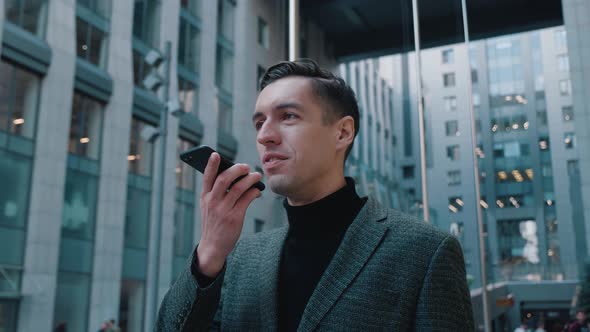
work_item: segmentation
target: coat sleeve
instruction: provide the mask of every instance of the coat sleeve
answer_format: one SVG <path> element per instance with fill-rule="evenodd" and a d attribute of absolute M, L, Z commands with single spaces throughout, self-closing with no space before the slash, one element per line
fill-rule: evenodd
<path fill-rule="evenodd" d="M 474 325 L 472 308 L 469 290 L 467 285 L 463 254 L 459 243 L 453 236 L 446 236 L 441 242 L 432 258 L 423 282 L 418 301 L 416 315 L 415 331 L 474 331 Z"/>
<path fill-rule="evenodd" d="M 196 277 L 191 273 L 191 265 L 194 259 L 192 255 L 187 266 L 165 295 L 160 307 L 155 328 L 156 332 L 189 331 L 202 331 L 219 329 L 220 324 L 219 320 L 221 316 L 221 294 L 227 263 L 214 281 L 209 284 L 205 287 L 200 287 Z M 197 252 L 195 248 L 193 255 Z"/>

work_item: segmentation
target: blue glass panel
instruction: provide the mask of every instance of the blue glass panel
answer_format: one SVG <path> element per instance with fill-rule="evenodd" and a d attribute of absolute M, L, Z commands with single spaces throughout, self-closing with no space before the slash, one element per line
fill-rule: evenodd
<path fill-rule="evenodd" d="M 57 280 L 57 286 L 55 302 L 54 317 L 54 327 L 64 323 L 68 331 L 88 331 L 87 322 L 90 287 L 90 275 L 63 272 L 59 272 Z"/>
<path fill-rule="evenodd" d="M 15 265 L 22 265 L 23 261 L 25 234 L 24 230 L 13 228 L 8 228 L 0 226 L 0 264 Z M 2 279 L 1 275 L 0 279 Z"/>
<path fill-rule="evenodd" d="M 31 160 L 13 153 L 0 149 L 0 179 L 2 179 L 2 184 L 0 192 L 0 225 L 8 225 L 14 227 L 24 227 L 27 211 L 30 184 L 31 164 Z"/>
<path fill-rule="evenodd" d="M 94 227 L 96 211 L 98 181 L 97 177 L 72 169 L 68 169 L 66 175 L 66 180 L 62 221 L 62 235 L 65 237 L 85 239 L 92 239 L 94 236 Z"/>
<path fill-rule="evenodd" d="M 128 278 L 138 280 L 145 280 L 146 276 L 147 262 L 147 254 L 145 249 L 141 249 L 129 248 L 126 247 L 124 250 L 123 259 L 123 269 L 122 274 L 124 278 Z"/>
<path fill-rule="evenodd" d="M 142 190 L 129 186 L 127 193 L 127 203 L 125 225 L 125 235 L 124 239 L 125 247 L 132 248 L 146 249 L 148 241 L 148 234 L 150 219 L 150 192 Z"/>
<path fill-rule="evenodd" d="M 60 244 L 59 270 L 62 270 L 74 272 L 83 272 L 90 273 L 92 269 L 93 247 L 93 242 L 88 240 L 73 239 L 67 238 L 62 238 Z"/>

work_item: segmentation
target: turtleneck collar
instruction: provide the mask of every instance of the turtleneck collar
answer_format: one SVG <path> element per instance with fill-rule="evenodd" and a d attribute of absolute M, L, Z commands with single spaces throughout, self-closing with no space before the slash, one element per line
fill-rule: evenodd
<path fill-rule="evenodd" d="M 349 177 L 345 177 L 346 185 L 333 193 L 319 200 L 306 205 L 298 206 L 293 206 L 289 205 L 286 198 L 283 202 L 288 217 L 289 227 L 291 233 L 313 236 L 313 234 L 321 235 L 327 232 L 332 233 L 345 231 L 352 222 L 364 204 L 367 199 L 361 199 L 356 193 L 354 180 Z"/>

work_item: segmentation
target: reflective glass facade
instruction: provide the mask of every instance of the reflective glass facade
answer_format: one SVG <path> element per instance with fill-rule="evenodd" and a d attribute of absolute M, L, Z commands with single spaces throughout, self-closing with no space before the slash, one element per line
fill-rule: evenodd
<path fill-rule="evenodd" d="M 26 246 L 27 218 L 29 213 L 29 199 L 31 192 L 31 180 L 36 123 L 38 106 L 40 78 L 31 72 L 2 59 L 0 63 L 0 180 L 1 184 L 0 197 L 0 294 L 15 296 L 21 292 L 21 284 Z M 17 316 L 18 302 L 13 299 L 3 299 L 0 295 L 0 329 L 11 331 L 15 330 Z"/>
<path fill-rule="evenodd" d="M 73 95 L 68 152 L 68 157 L 64 197 L 57 281 L 57 286 L 54 311 L 54 322 L 55 326 L 62 324 L 75 330 L 82 330 L 86 328 L 88 316 L 94 243 L 95 235 L 96 214 L 98 201 L 98 185 L 100 146 L 103 114 L 103 105 L 87 96 L 75 91 Z"/>

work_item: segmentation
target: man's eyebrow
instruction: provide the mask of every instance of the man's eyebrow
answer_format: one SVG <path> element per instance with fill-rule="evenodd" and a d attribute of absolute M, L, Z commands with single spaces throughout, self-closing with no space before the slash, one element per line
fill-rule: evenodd
<path fill-rule="evenodd" d="M 303 108 L 301 104 L 296 102 L 284 102 L 286 103 L 281 103 L 275 106 L 274 106 L 272 110 L 275 111 L 285 109 L 295 109 L 303 112 Z M 252 117 L 252 121 L 254 122 L 255 121 L 259 118 L 264 116 L 265 115 L 261 112 L 255 112 Z"/>

